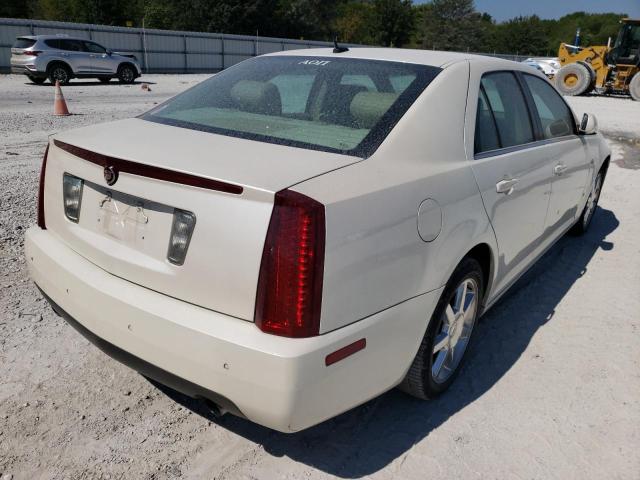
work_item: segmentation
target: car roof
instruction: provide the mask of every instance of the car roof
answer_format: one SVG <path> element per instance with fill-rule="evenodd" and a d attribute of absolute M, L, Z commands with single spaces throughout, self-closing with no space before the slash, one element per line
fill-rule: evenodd
<path fill-rule="evenodd" d="M 93 41 L 88 39 L 79 37 L 75 37 L 64 34 L 49 34 L 47 35 L 21 35 L 15 38 L 21 38 L 37 40 L 58 39 L 76 40 L 85 41 Z"/>
<path fill-rule="evenodd" d="M 479 62 L 507 68 L 512 66 L 514 62 L 498 58 L 481 55 L 443 51 L 410 49 L 388 48 L 350 47 L 348 51 L 341 53 L 333 53 L 333 48 L 302 49 L 271 53 L 266 56 L 286 56 L 351 58 L 409 63 L 440 67 L 445 67 L 450 64 L 462 61 Z"/>

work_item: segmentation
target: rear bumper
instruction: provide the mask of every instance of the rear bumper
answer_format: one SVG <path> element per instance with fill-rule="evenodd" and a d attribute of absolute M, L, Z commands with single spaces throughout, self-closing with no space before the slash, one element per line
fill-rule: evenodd
<path fill-rule="evenodd" d="M 46 72 L 41 72 L 37 71 L 35 66 L 19 65 L 11 65 L 11 73 L 18 74 L 24 74 L 29 76 L 46 78 Z"/>
<path fill-rule="evenodd" d="M 439 296 L 440 290 L 425 294 L 348 326 L 320 336 L 306 339 L 288 339 L 263 333 L 252 323 L 215 312 L 163 295 L 114 276 L 89 262 L 66 246 L 50 231 L 32 227 L 26 233 L 25 250 L 29 271 L 34 281 L 56 307 L 80 332 L 113 357 L 139 371 L 188 395 L 209 398 L 222 406 L 255 422 L 283 432 L 302 430 L 349 409 L 374 397 L 398 384 L 409 367 Z M 326 355 L 362 338 L 366 338 L 367 348 L 327 368 L 325 360 Z"/>

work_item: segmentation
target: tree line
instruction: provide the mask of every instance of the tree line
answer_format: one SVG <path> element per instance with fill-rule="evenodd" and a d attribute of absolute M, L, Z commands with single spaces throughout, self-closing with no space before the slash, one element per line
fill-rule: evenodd
<path fill-rule="evenodd" d="M 488 14 L 476 10 L 473 0 L 432 0 L 427 3 L 415 4 L 410 0 L 3 0 L 0 4 L 0 17 L 26 18 L 137 27 L 212 32 L 321 40 L 331 40 L 336 36 L 343 42 L 375 45 L 459 51 L 508 53 L 526 55 L 555 55 L 560 42 L 573 43 L 576 28 L 581 28 L 582 45 L 606 44 L 608 37 L 615 38 L 623 13 L 593 13 L 576 12 L 555 20 L 542 19 L 535 15 L 518 17 L 498 23 Z"/>

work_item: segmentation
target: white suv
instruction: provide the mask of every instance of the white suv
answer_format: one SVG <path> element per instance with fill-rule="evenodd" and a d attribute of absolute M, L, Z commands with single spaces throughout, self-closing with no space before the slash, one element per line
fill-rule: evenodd
<path fill-rule="evenodd" d="M 141 69 L 135 56 L 113 52 L 93 41 L 65 36 L 46 35 L 22 36 L 17 38 L 11 50 L 11 69 L 13 73 L 23 73 L 34 83 L 41 84 L 45 82 L 47 78 L 54 84 L 56 80 L 65 85 L 73 78 L 97 78 L 104 83 L 110 82 L 111 78 L 117 77 L 121 83 L 131 83 L 142 74 Z"/>

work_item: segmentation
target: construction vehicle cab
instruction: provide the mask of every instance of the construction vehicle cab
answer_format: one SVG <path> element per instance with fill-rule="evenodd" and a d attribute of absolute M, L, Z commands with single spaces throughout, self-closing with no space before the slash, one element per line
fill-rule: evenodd
<path fill-rule="evenodd" d="M 562 43 L 559 48 L 558 56 L 561 66 L 554 80 L 559 91 L 565 95 L 580 95 L 588 93 L 594 90 L 601 94 L 617 94 L 630 95 L 635 100 L 640 100 L 640 43 L 640 20 L 621 19 L 622 25 L 615 42 L 613 46 L 599 46 L 579 47 Z"/>

